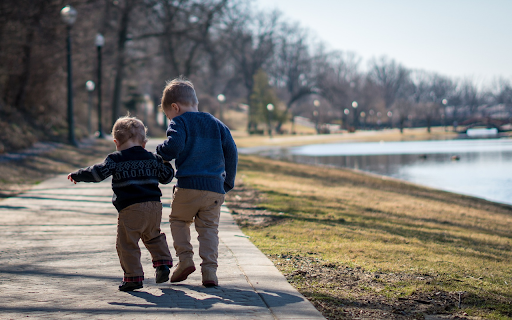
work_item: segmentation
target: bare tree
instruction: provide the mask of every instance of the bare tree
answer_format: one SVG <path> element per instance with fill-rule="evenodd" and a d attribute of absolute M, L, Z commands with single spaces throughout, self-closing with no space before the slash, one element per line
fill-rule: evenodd
<path fill-rule="evenodd" d="M 200 72 L 201 76 L 200 78 L 206 87 L 206 91 L 210 96 L 214 97 L 221 93 L 234 93 L 228 84 L 229 80 L 233 78 L 233 69 L 229 67 L 232 65 L 232 56 L 227 49 L 230 45 L 230 35 L 233 27 L 232 20 L 236 17 L 238 13 L 245 10 L 244 4 L 238 0 L 225 3 L 222 12 L 217 11 L 217 17 L 208 34 L 204 33 L 203 41 L 204 59 L 207 62 L 202 65 L 204 66 Z M 209 16 L 213 18 L 215 12 L 211 11 Z"/>
<path fill-rule="evenodd" d="M 344 112 L 344 109 L 351 108 L 352 102 L 357 98 L 357 92 L 360 88 L 362 81 L 362 77 L 358 70 L 360 58 L 352 52 L 345 53 L 336 51 L 335 52 L 315 54 L 315 67 L 316 72 L 317 84 L 321 96 L 327 100 L 337 112 L 342 120 L 339 122 L 347 127 L 347 116 Z"/>
<path fill-rule="evenodd" d="M 372 60 L 370 63 L 370 69 L 368 73 L 369 79 L 382 88 L 383 97 L 385 102 L 386 109 L 390 109 L 397 98 L 403 98 L 407 91 L 407 86 L 409 86 L 410 79 L 409 77 L 410 71 L 405 68 L 401 64 L 397 64 L 394 60 L 390 60 L 386 57 L 382 57 L 378 60 Z"/>
<path fill-rule="evenodd" d="M 383 100 L 381 97 L 381 88 L 371 81 L 369 81 L 368 77 L 364 77 L 361 81 L 359 89 L 357 93 L 357 99 L 358 105 L 357 110 L 353 110 L 359 113 L 359 117 L 360 123 L 362 122 L 363 127 L 367 127 L 371 114 L 376 111 L 385 112 L 385 108 Z"/>
<path fill-rule="evenodd" d="M 413 102 L 414 87 L 410 78 L 410 71 L 401 65 L 396 63 L 394 60 L 390 60 L 385 57 L 382 57 L 378 60 L 374 60 L 370 62 L 370 69 L 368 73 L 368 80 L 373 82 L 381 89 L 381 93 L 387 110 L 393 108 L 398 116 L 400 131 L 403 133 L 404 122 L 412 112 Z"/>
<path fill-rule="evenodd" d="M 300 99 L 311 94 L 318 94 L 317 79 L 314 67 L 314 59 L 310 53 L 310 48 L 308 44 L 308 35 L 306 30 L 300 28 L 298 24 L 291 25 L 286 23 L 282 23 L 277 38 L 276 48 L 271 65 L 269 69 L 273 84 L 278 88 L 282 88 L 284 92 L 286 104 L 285 114 L 289 114 L 294 103 Z M 280 133 L 283 121 L 279 121 L 276 126 L 276 131 Z M 286 116 L 281 119 L 286 119 Z"/>
<path fill-rule="evenodd" d="M 228 3 L 228 0 L 210 0 L 198 2 L 199 1 L 185 0 L 172 1 L 162 0 L 146 0 L 146 11 L 151 28 L 145 33 L 139 35 L 136 39 L 141 39 L 155 37 L 159 37 L 164 59 L 169 67 L 169 74 L 189 76 L 193 75 L 200 67 L 198 63 L 201 50 L 211 39 L 213 27 L 217 24 Z"/>
<path fill-rule="evenodd" d="M 412 78 L 414 89 L 414 100 L 417 105 L 417 113 L 424 118 L 427 127 L 427 131 L 431 133 L 431 127 L 432 123 L 439 115 L 439 111 L 442 105 L 446 109 L 446 101 L 452 94 L 453 86 L 451 81 L 434 73 L 429 73 L 422 71 L 415 71 Z M 444 109 L 442 114 L 443 118 L 447 115 Z"/>
<path fill-rule="evenodd" d="M 406 98 L 398 98 L 393 105 L 393 109 L 398 118 L 399 128 L 401 133 L 403 133 L 404 126 L 405 122 L 408 118 L 411 113 L 412 107 L 413 109 L 413 104 L 411 100 Z"/>
<path fill-rule="evenodd" d="M 473 117 L 477 117 L 477 112 L 478 108 L 481 104 L 482 96 L 473 82 L 469 78 L 462 81 L 457 88 L 457 93 L 459 101 L 458 110 L 458 116 L 460 117 L 461 115 L 467 118 Z"/>
<path fill-rule="evenodd" d="M 114 87 L 112 107 L 112 126 L 118 118 L 120 114 L 122 87 L 124 76 L 126 60 L 126 44 L 129 39 L 129 29 L 132 12 L 137 9 L 140 1 L 136 0 L 125 0 L 117 6 L 119 15 L 117 33 L 117 41 L 115 69 L 116 74 L 114 83 Z"/>
<path fill-rule="evenodd" d="M 250 97 L 254 84 L 254 77 L 260 68 L 261 69 L 270 58 L 275 48 L 276 39 L 275 34 L 279 16 L 276 11 L 271 13 L 259 13 L 253 17 L 246 15 L 242 15 L 237 19 L 232 21 L 232 31 L 230 40 L 231 44 L 229 48 L 235 63 L 235 79 L 239 79 L 245 87 L 247 93 L 246 101 L 250 101 Z M 250 120 L 248 120 L 248 129 L 249 133 L 255 127 L 256 123 Z M 257 111 L 249 106 L 249 119 L 255 116 Z"/>
<path fill-rule="evenodd" d="M 495 80 L 492 87 L 491 92 L 493 103 L 497 105 L 502 105 L 505 107 L 505 111 L 508 115 L 509 119 L 509 122 L 512 122 L 512 86 L 511 82 L 503 78 L 498 78 L 500 79 Z"/>

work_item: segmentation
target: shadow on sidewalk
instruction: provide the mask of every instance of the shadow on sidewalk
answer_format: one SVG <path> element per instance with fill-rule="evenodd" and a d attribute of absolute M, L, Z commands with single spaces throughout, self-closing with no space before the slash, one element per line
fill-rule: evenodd
<path fill-rule="evenodd" d="M 0 273 L 4 279 L 9 275 L 16 276 L 20 276 L 26 279 L 32 278 L 42 280 L 54 281 L 57 279 L 61 280 L 66 279 L 74 279 L 81 280 L 85 279 L 98 280 L 104 280 L 114 282 L 119 282 L 122 276 L 109 276 L 93 275 L 82 272 L 71 273 L 71 272 L 78 269 L 70 263 L 69 269 L 70 273 L 69 273 L 57 272 L 55 270 L 48 267 L 43 267 L 27 264 L 23 264 L 11 265 L 13 264 L 0 265 Z M 45 251 L 44 258 L 40 258 L 40 262 L 48 262 L 59 258 L 59 254 L 52 255 L 46 252 Z M 72 260 L 74 256 L 79 256 L 83 254 L 82 252 L 74 253 L 76 252 L 66 252 L 66 256 L 68 260 Z M 87 252 L 93 254 L 96 253 L 102 253 L 102 251 L 97 250 L 95 251 L 89 251 Z"/>
<path fill-rule="evenodd" d="M 98 203 L 108 204 L 112 202 L 110 201 L 104 201 L 85 199 L 74 199 L 72 198 L 77 196 L 84 197 L 86 196 L 78 195 L 67 195 L 66 193 L 65 198 L 45 197 L 35 196 L 21 195 L 17 197 L 21 199 L 39 200 L 60 201 L 77 202 Z"/>
<path fill-rule="evenodd" d="M 248 306 L 267 308 L 264 300 L 272 299 L 273 303 L 273 307 L 286 305 L 303 301 L 300 298 L 283 292 L 262 293 L 258 293 L 252 290 L 245 290 L 227 287 L 222 287 L 206 288 L 201 286 L 181 285 L 174 285 L 170 288 L 161 289 L 163 294 L 158 296 L 148 292 L 138 291 L 128 292 L 133 296 L 144 299 L 148 302 L 138 304 L 111 302 L 110 305 L 119 305 L 127 307 L 156 308 L 165 308 L 210 309 L 216 304 Z M 200 293 L 202 298 L 191 297 L 186 291 L 188 290 Z"/>

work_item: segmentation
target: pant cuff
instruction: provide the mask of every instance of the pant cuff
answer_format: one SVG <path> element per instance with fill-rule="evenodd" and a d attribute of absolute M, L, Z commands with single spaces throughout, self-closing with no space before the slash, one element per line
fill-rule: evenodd
<path fill-rule="evenodd" d="M 123 281 L 126 282 L 142 282 L 144 280 L 144 276 L 127 277 L 125 277 L 127 276 L 123 277 Z"/>
<path fill-rule="evenodd" d="M 155 268 L 159 266 L 166 265 L 170 267 L 174 266 L 173 265 L 173 261 L 171 260 L 156 260 L 158 261 L 153 261 L 153 267 Z"/>

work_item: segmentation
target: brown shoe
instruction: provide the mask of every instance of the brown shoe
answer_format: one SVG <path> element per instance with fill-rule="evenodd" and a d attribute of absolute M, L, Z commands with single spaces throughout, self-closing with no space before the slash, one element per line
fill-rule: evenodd
<path fill-rule="evenodd" d="M 187 260 L 179 261 L 179 262 L 176 269 L 173 273 L 171 277 L 171 282 L 180 282 L 186 280 L 188 276 L 196 270 L 194 263 L 192 259 L 185 259 Z"/>
<path fill-rule="evenodd" d="M 206 287 L 211 287 L 218 286 L 218 281 L 215 270 L 205 269 L 206 270 L 202 270 L 202 284 Z"/>

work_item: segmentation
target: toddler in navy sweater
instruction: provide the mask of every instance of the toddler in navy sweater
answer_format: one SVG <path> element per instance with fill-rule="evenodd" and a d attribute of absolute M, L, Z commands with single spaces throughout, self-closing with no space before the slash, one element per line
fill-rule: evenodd
<path fill-rule="evenodd" d="M 164 90 L 161 102 L 162 110 L 171 121 L 167 130 L 167 140 L 157 146 L 157 152 L 163 159 L 169 161 L 175 159 L 177 184 L 174 189 L 174 196 L 171 209 L 170 224 L 174 245 L 179 261 L 178 265 L 171 277 L 171 282 L 177 282 L 185 280 L 195 269 L 193 258 L 193 248 L 191 244 L 190 226 L 193 222 L 198 233 L 199 249 L 199 255 L 202 260 L 201 267 L 203 286 L 218 286 L 217 271 L 218 246 L 219 242 L 218 233 L 221 206 L 225 198 L 225 193 L 234 187 L 238 158 L 236 145 L 227 126 L 210 114 L 198 111 L 198 102 L 193 84 L 182 77 L 169 82 Z"/>
<path fill-rule="evenodd" d="M 100 182 L 112 175 L 113 203 L 119 213 L 118 220 L 116 247 L 124 276 L 119 291 L 131 291 L 143 287 L 144 274 L 140 259 L 140 249 L 138 243 L 141 238 L 152 257 L 153 265 L 156 270 L 156 283 L 168 282 L 172 260 L 165 234 L 161 233 L 160 226 L 162 215 L 161 192 L 158 183 L 169 184 L 174 176 L 174 170 L 168 162 L 164 162 L 161 157 L 146 150 L 146 126 L 138 119 L 127 116 L 117 120 L 113 127 L 112 133 L 117 151 L 108 155 L 102 163 L 81 169 L 68 175 L 68 179 L 73 182 Z"/>

